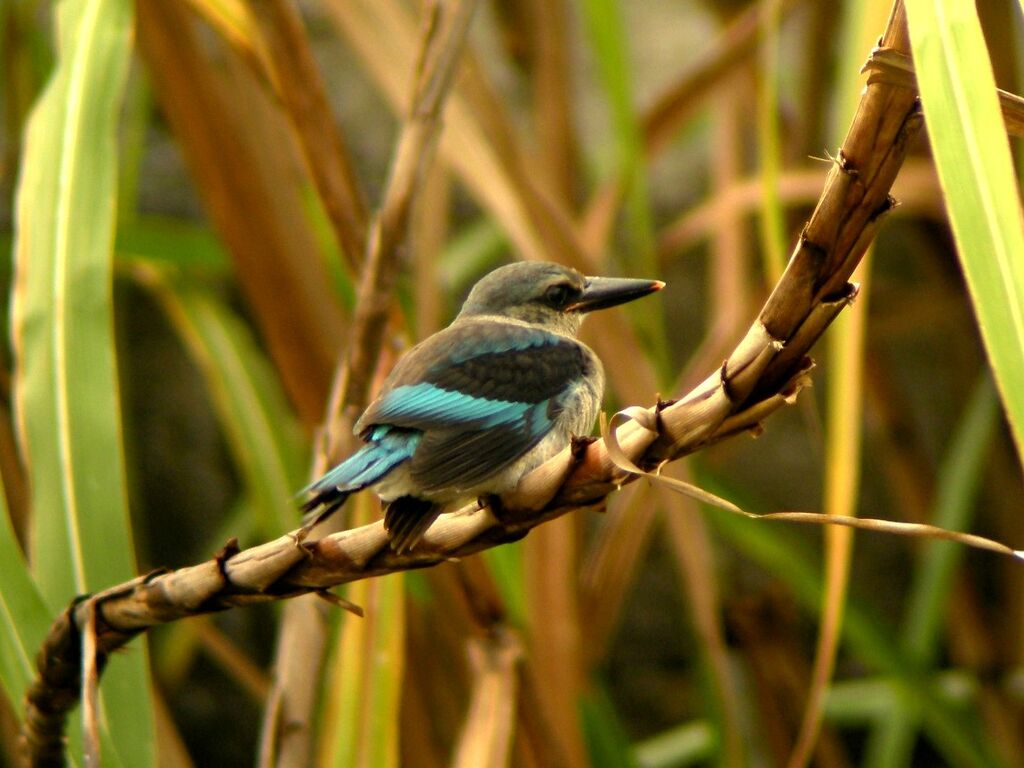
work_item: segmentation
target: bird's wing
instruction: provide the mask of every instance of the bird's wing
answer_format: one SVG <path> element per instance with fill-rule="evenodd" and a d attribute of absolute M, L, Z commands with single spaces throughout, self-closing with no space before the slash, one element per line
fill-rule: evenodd
<path fill-rule="evenodd" d="M 385 389 L 359 422 L 363 430 L 380 423 L 423 431 L 423 437 L 409 465 L 414 479 L 426 490 L 445 488 L 453 484 L 470 487 L 496 474 L 536 445 L 552 428 L 561 410 L 561 397 L 578 381 L 589 374 L 594 364 L 589 351 L 582 344 L 562 336 L 522 326 L 481 321 L 454 325 L 414 349 L 390 378 Z"/>
<path fill-rule="evenodd" d="M 410 465 L 411 476 L 422 489 L 429 491 L 456 487 L 466 489 L 475 487 L 501 472 L 534 447 L 550 432 L 555 420 L 548 416 L 546 404 L 538 404 L 527 409 L 519 419 L 481 430 L 470 431 L 440 430 L 427 432 L 421 443 L 421 449 L 414 455 Z"/>

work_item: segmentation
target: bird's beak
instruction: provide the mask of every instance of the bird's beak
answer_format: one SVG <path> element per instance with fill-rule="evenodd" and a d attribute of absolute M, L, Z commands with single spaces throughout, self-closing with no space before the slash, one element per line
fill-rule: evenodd
<path fill-rule="evenodd" d="M 566 307 L 564 311 L 574 311 L 583 313 L 606 308 L 629 302 L 660 290 L 666 285 L 663 281 L 654 280 L 601 277 L 587 277 L 583 294 L 579 300 Z"/>

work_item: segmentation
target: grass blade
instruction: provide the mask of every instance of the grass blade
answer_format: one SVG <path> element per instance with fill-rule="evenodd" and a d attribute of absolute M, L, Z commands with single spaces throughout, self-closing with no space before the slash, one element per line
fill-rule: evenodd
<path fill-rule="evenodd" d="M 617 0 L 586 0 L 581 7 L 603 90 L 609 104 L 615 155 L 612 175 L 625 180 L 625 213 L 629 258 L 637 274 L 657 274 L 654 252 L 653 220 L 640 119 L 634 101 L 629 54 L 622 7 Z M 668 369 L 668 348 L 659 307 L 630 310 L 631 318 L 652 352 L 659 372 L 664 376 Z"/>
<path fill-rule="evenodd" d="M 8 698 L 20 716 L 23 706 L 23 697 L 34 673 L 34 655 L 46 634 L 51 616 L 28 569 L 7 511 L 4 492 L 0 486 L 0 682 Z"/>
<path fill-rule="evenodd" d="M 259 350 L 248 328 L 221 303 L 199 289 L 177 285 L 159 269 L 140 263 L 134 269 L 135 276 L 154 293 L 181 337 L 203 375 L 236 463 L 245 481 L 260 539 L 269 539 L 295 527 L 299 521 L 298 512 L 288 515 L 292 498 L 303 483 L 305 449 L 302 437 L 267 360 Z"/>
<path fill-rule="evenodd" d="M 934 513 L 932 519 L 933 524 L 952 530 L 964 530 L 970 523 L 974 498 L 978 491 L 987 456 L 992 445 L 998 422 L 997 400 L 991 381 L 986 375 L 978 385 L 962 416 L 957 432 L 953 435 L 940 472 Z M 949 542 L 930 542 L 926 548 L 921 568 L 917 572 L 908 601 L 903 639 L 909 656 L 921 664 L 930 664 L 936 653 L 936 642 L 954 571 L 966 553 L 964 548 Z"/>
<path fill-rule="evenodd" d="M 986 375 L 976 388 L 950 444 L 939 474 L 940 479 L 932 522 L 950 530 L 964 530 L 969 523 L 986 456 L 992 443 L 998 412 L 996 395 L 990 379 Z M 916 569 L 907 603 L 902 643 L 906 657 L 922 675 L 934 662 L 944 611 L 949 606 L 953 575 L 965 554 L 963 548 L 950 542 L 928 542 L 920 566 Z M 892 698 L 892 707 L 876 720 L 879 724 L 868 743 L 869 763 L 883 768 L 907 765 L 920 725 L 919 708 L 898 692 Z"/>
<path fill-rule="evenodd" d="M 835 322 L 828 340 L 833 362 L 833 370 L 828 382 L 828 430 L 826 438 L 824 506 L 828 515 L 847 517 L 856 516 L 860 490 L 863 399 L 863 362 L 867 304 L 862 300 Z M 825 530 L 825 577 L 819 634 L 808 698 L 798 739 L 788 764 L 792 768 L 809 765 L 822 723 L 824 701 L 834 671 L 846 605 L 853 546 L 853 530 L 830 527 Z M 866 259 L 859 270 L 867 276 Z"/>
<path fill-rule="evenodd" d="M 715 758 L 718 736 L 713 726 L 704 720 L 693 720 L 634 744 L 633 751 L 635 762 L 642 768 L 683 768 L 690 765 L 705 765 Z"/>
<path fill-rule="evenodd" d="M 210 229 L 193 223 L 167 217 L 144 215 L 135 217 L 129 222 L 119 221 L 116 239 L 116 250 L 119 255 L 130 257 L 144 257 L 147 263 L 160 262 L 178 268 L 201 272 L 205 276 L 227 276 L 230 272 L 230 260 L 223 246 Z"/>
<path fill-rule="evenodd" d="M 1024 258 L 1024 225 L 1014 165 L 1001 115 L 993 73 L 974 4 L 952 0 L 906 0 L 913 54 L 927 127 L 958 250 L 984 342 L 1011 426 L 1019 457 L 1024 457 Z"/>
<path fill-rule="evenodd" d="M 352 583 L 344 596 L 365 609 L 365 618 L 344 615 L 334 651 L 334 662 L 325 693 L 326 701 L 321 708 L 323 737 L 319 765 L 351 768 L 399 766 L 399 710 L 403 678 L 405 633 L 404 576 L 400 574 Z M 356 499 L 358 519 L 369 520 L 378 515 L 376 501 L 364 494 Z"/>
<path fill-rule="evenodd" d="M 864 662 L 888 677 L 902 695 L 914 695 L 928 734 L 939 751 L 948 757 L 950 763 L 982 767 L 998 765 L 991 749 L 976 728 L 977 723 L 951 707 L 933 691 L 927 680 L 920 678 L 904 656 L 899 642 L 876 617 L 854 602 L 846 606 L 842 628 L 843 640 L 851 652 Z M 816 613 L 821 610 L 824 581 L 821 571 L 813 563 L 813 556 L 797 537 L 766 526 L 751 526 L 752 522 L 731 514 L 711 514 L 708 520 L 729 542 L 785 584 L 795 600 L 807 610 Z M 742 502 L 745 509 L 758 506 L 702 473 L 698 478 L 700 486 L 716 494 Z"/>
<path fill-rule="evenodd" d="M 596 768 L 637 768 L 638 763 L 629 743 L 625 729 L 618 716 L 606 691 L 598 685 L 594 685 L 587 694 L 580 698 L 580 717 L 588 754 L 588 764 Z"/>
<path fill-rule="evenodd" d="M 764 257 L 766 284 L 775 284 L 786 266 L 785 217 L 778 187 L 783 158 L 780 122 L 781 107 L 780 94 L 780 29 L 782 6 L 780 0 L 769 0 L 762 4 L 762 24 L 760 84 L 757 97 L 757 136 L 763 200 L 759 220 L 760 236 Z"/>
<path fill-rule="evenodd" d="M 343 321 L 307 214 L 311 200 L 300 161 L 283 114 L 251 71 L 234 58 L 218 40 L 205 38 L 185 3 L 151 0 L 137 5 L 139 47 L 146 60 L 156 99 L 178 140 L 212 224 L 231 255 L 237 277 L 258 328 L 303 423 L 312 426 L 321 420 L 336 356 L 336 338 Z"/>
<path fill-rule="evenodd" d="M 33 493 L 32 567 L 42 594 L 52 609 L 64 605 L 72 595 L 123 581 L 135 573 L 126 494 L 112 320 L 112 245 L 115 220 L 118 118 L 131 51 L 132 5 L 126 0 L 66 0 L 57 6 L 58 62 L 52 78 L 33 111 L 27 129 L 17 200 L 16 280 L 13 313 L 17 363 L 14 386 L 17 397 L 17 416 Z M 103 758 L 111 765 L 146 766 L 156 762 L 145 650 L 114 660 L 104 683 L 103 698 L 108 732 Z"/>

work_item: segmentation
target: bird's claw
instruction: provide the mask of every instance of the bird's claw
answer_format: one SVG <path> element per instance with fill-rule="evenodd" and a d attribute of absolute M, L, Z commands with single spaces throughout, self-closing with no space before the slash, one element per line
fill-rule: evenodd
<path fill-rule="evenodd" d="M 584 459 L 586 454 L 587 448 L 598 439 L 592 436 L 578 436 L 574 435 L 571 437 L 570 448 L 571 458 L 574 465 L 581 463 Z"/>
<path fill-rule="evenodd" d="M 489 507 L 493 516 L 500 522 L 503 522 L 506 510 L 500 496 L 496 494 L 490 494 L 478 498 L 477 503 L 480 509 L 484 509 L 485 507 Z"/>

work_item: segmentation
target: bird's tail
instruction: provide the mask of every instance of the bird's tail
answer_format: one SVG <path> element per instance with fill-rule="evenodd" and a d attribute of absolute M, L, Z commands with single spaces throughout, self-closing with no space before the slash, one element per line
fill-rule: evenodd
<path fill-rule="evenodd" d="M 300 495 L 310 493 L 311 497 L 300 506 L 304 514 L 303 527 L 309 528 L 325 519 L 344 504 L 349 495 L 376 483 L 413 455 L 419 441 L 420 434 L 380 427 L 370 435 L 370 442 L 347 459 L 330 470 L 322 477 L 301 491 Z"/>
<path fill-rule="evenodd" d="M 340 491 L 336 489 L 326 489 L 304 502 L 300 507 L 303 513 L 302 522 L 302 529 L 310 529 L 329 517 L 343 505 L 352 491 Z"/>
<path fill-rule="evenodd" d="M 402 554 L 415 546 L 439 515 L 442 507 L 426 500 L 408 496 L 397 498 L 386 506 L 384 524 L 391 547 L 397 554 Z"/>

